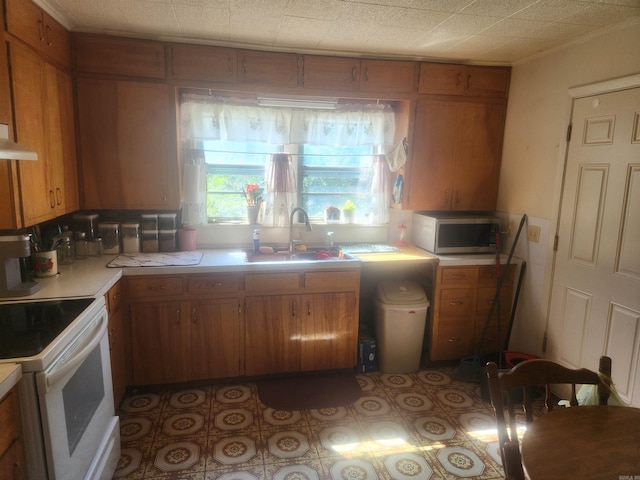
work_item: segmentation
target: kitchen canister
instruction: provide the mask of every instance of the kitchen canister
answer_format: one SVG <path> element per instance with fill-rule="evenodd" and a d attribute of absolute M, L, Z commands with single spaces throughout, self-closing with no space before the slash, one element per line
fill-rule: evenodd
<path fill-rule="evenodd" d="M 194 251 L 196 248 L 196 230 L 192 228 L 185 228 L 178 230 L 178 247 L 180 251 Z"/>
<path fill-rule="evenodd" d="M 162 213 L 158 215 L 158 230 L 162 231 L 176 230 L 176 213 Z"/>
<path fill-rule="evenodd" d="M 146 253 L 155 253 L 159 251 L 159 241 L 158 230 L 142 230 L 141 239 L 142 237 L 142 251 Z"/>
<path fill-rule="evenodd" d="M 175 229 L 171 230 L 159 230 L 159 250 L 162 252 L 172 252 L 176 251 L 176 230 Z"/>
<path fill-rule="evenodd" d="M 103 247 L 103 254 L 119 254 L 121 250 L 120 245 L 120 224 L 113 222 L 101 222 L 98 226 L 99 235 L 102 239 Z"/>
<path fill-rule="evenodd" d="M 141 214 L 141 227 L 142 231 L 149 231 L 158 230 L 158 214 Z"/>
<path fill-rule="evenodd" d="M 34 276 L 39 277 L 48 277 L 58 275 L 58 264 L 57 253 L 56 249 L 51 251 L 43 252 L 36 252 L 32 254 L 32 264 L 34 272 Z"/>
<path fill-rule="evenodd" d="M 73 224 L 73 232 L 84 232 L 86 235 L 86 239 L 89 241 L 93 240 L 97 235 L 97 223 L 99 215 L 97 214 L 76 214 L 72 216 Z"/>
<path fill-rule="evenodd" d="M 129 222 L 127 223 L 122 223 L 121 225 L 122 247 L 123 253 L 140 253 L 140 223 Z"/>

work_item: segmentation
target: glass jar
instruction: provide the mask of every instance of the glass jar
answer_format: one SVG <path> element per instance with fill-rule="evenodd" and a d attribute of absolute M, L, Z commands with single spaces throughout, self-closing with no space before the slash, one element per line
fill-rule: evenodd
<path fill-rule="evenodd" d="M 162 214 L 158 214 L 158 230 L 162 231 L 176 230 L 176 213 L 164 213 Z"/>
<path fill-rule="evenodd" d="M 120 254 L 120 223 L 106 222 L 104 223 L 99 223 L 98 228 L 99 234 L 103 242 L 103 253 L 108 254 Z"/>
<path fill-rule="evenodd" d="M 89 254 L 89 243 L 87 240 L 85 232 L 75 232 L 75 259 L 84 259 L 88 258 Z"/>
<path fill-rule="evenodd" d="M 142 230 L 142 251 L 146 253 L 154 253 L 159 251 L 159 239 L 157 230 Z"/>
<path fill-rule="evenodd" d="M 140 242 L 139 223 L 124 223 L 121 225 L 122 241 L 122 247 L 123 253 L 140 253 Z"/>
<path fill-rule="evenodd" d="M 60 244 L 57 250 L 58 259 L 58 263 L 65 265 L 73 264 L 75 257 L 75 247 L 71 237 L 71 235 L 64 235 Z"/>
<path fill-rule="evenodd" d="M 87 240 L 90 241 L 94 239 L 97 235 L 97 223 L 99 215 L 97 214 L 76 214 L 72 216 L 73 224 L 73 232 L 84 232 Z"/>
<path fill-rule="evenodd" d="M 158 230 L 158 214 L 141 214 L 141 231 L 149 231 Z"/>
<path fill-rule="evenodd" d="M 171 230 L 159 230 L 159 246 L 161 252 L 174 252 L 176 249 L 176 230 L 175 229 Z"/>

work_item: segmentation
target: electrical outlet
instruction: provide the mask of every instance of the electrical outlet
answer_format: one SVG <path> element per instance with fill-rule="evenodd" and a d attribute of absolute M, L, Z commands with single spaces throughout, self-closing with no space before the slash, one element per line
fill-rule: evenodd
<path fill-rule="evenodd" d="M 528 240 L 535 243 L 539 243 L 540 239 L 541 226 L 532 225 L 528 225 Z"/>

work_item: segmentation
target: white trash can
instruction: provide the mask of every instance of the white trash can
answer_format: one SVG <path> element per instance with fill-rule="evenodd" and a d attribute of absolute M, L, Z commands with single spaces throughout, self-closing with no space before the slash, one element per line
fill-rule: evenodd
<path fill-rule="evenodd" d="M 400 280 L 383 281 L 378 285 L 374 301 L 374 317 L 378 356 L 380 370 L 384 373 L 408 373 L 419 370 L 427 312 L 430 302 L 422 287 L 417 282 Z"/>

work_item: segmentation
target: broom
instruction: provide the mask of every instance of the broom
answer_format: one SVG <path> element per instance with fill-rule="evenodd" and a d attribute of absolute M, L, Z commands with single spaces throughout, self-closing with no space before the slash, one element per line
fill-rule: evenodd
<path fill-rule="evenodd" d="M 475 355 L 463 358 L 454 373 L 454 379 L 466 382 L 479 383 L 483 374 L 483 367 L 480 363 L 480 355 L 486 334 L 494 309 L 500 303 L 500 294 L 503 282 L 506 275 L 503 276 L 499 274 L 499 266 L 500 265 L 498 232 L 496 239 L 496 259 L 498 272 L 497 279 L 497 289 L 486 320 L 483 329 L 477 348 Z M 521 220 L 512 245 L 508 255 L 505 267 L 505 272 L 507 272 L 516 246 L 521 232 L 527 217 L 525 213 Z M 498 308 L 498 315 L 500 315 L 499 306 Z"/>

